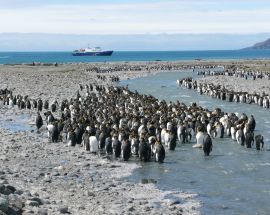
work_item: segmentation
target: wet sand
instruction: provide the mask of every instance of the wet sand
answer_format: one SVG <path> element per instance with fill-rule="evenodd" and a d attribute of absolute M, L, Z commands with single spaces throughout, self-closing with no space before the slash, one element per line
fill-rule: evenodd
<path fill-rule="evenodd" d="M 20 206 L 24 214 L 61 214 L 68 211 L 72 214 L 200 214 L 201 203 L 196 194 L 182 192 L 180 187 L 178 191 L 168 192 L 160 192 L 153 183 L 144 184 L 140 183 L 134 184 L 123 178 L 130 175 L 135 168 L 140 168 L 140 164 L 136 164 L 134 161 L 122 162 L 111 160 L 90 154 L 78 146 L 71 148 L 62 143 L 48 143 L 45 126 L 40 133 L 24 131 L 14 133 L 4 129 L 0 129 L 1 140 L 0 157 L 1 170 L 0 179 L 0 186 L 7 183 L 22 191 L 18 194 L 5 195 L 12 199 L 16 197 L 9 195 L 17 195 L 18 202 L 23 202 Z M 9 87 L 16 94 L 27 95 L 31 98 L 49 99 L 49 101 L 69 99 L 75 96 L 80 84 L 84 85 L 89 83 L 104 84 L 113 84 L 109 81 L 101 81 L 96 75 L 103 75 L 107 77 L 117 74 L 122 80 L 145 76 L 159 72 L 158 70 L 148 71 L 121 71 L 110 73 L 103 73 L 99 74 L 87 71 L 89 64 L 67 64 L 56 66 L 32 66 L 20 65 L 14 66 L 0 65 L 0 88 Z M 1 120 L 6 122 L 17 121 L 21 113 L 29 113 L 29 123 L 33 124 L 36 110 L 22 111 L 15 108 L 11 109 L 4 107 L 0 107 L 1 115 Z M 238 81 L 227 80 L 230 84 L 238 86 Z M 248 89 L 250 83 L 243 80 L 244 88 Z M 187 65 L 197 65 L 199 62 L 186 62 Z M 223 62 L 215 62 L 216 66 Z M 102 63 L 96 66 L 104 66 Z M 169 199 L 167 194 L 171 194 Z"/>

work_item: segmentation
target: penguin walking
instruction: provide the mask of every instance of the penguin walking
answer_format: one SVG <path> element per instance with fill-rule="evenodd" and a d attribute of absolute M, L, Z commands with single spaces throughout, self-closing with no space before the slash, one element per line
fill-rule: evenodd
<path fill-rule="evenodd" d="M 164 146 L 160 143 L 162 142 L 157 141 L 155 144 L 155 158 L 156 162 L 163 163 L 165 158 L 165 151 Z"/>
<path fill-rule="evenodd" d="M 176 136 L 171 130 L 167 130 L 167 132 L 165 134 L 165 145 L 167 145 L 170 151 L 171 150 L 175 150 L 176 144 Z"/>
<path fill-rule="evenodd" d="M 212 150 L 212 140 L 209 134 L 206 134 L 203 141 L 203 149 L 205 156 L 209 156 L 209 155 Z"/>

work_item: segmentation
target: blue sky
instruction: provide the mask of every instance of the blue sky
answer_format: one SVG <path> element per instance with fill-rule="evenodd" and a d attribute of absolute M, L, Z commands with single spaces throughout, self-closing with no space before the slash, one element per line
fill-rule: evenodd
<path fill-rule="evenodd" d="M 23 38 L 35 44 L 34 49 L 42 49 L 42 44 L 38 44 L 40 40 L 45 41 L 43 48 L 51 50 L 55 47 L 58 50 L 67 49 L 85 44 L 89 40 L 97 46 L 104 44 L 112 48 L 121 46 L 124 51 L 136 48 L 133 43 L 137 44 L 144 43 L 148 50 L 164 49 L 171 47 L 175 49 L 182 49 L 174 46 L 176 44 L 186 50 L 203 49 L 233 49 L 247 46 L 265 39 L 270 35 L 270 0 L 264 0 L 151 0 L 72 0 L 0 0 L 0 50 L 26 49 L 27 43 L 22 42 Z M 106 41 L 106 35 L 115 35 L 114 41 Z M 13 33 L 13 37 L 7 38 L 6 33 Z M 55 39 L 60 44 L 56 47 Z M 158 43 L 162 39 L 163 44 Z"/>

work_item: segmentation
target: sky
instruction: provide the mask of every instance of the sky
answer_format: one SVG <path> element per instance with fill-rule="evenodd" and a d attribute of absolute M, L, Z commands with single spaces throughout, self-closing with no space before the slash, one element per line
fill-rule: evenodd
<path fill-rule="evenodd" d="M 14 0 L 0 0 L 0 34 L 7 33 L 39 34 L 42 33 L 56 35 L 136 35 L 164 35 L 215 34 L 246 35 L 270 33 L 270 0 L 164 0 L 75 0 Z"/>

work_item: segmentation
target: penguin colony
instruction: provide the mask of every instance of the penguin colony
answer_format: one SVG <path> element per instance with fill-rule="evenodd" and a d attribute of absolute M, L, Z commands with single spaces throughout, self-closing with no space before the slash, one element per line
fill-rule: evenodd
<path fill-rule="evenodd" d="M 220 99 L 225 101 L 232 102 L 251 104 L 255 104 L 261 107 L 269 109 L 270 105 L 270 95 L 268 95 L 264 93 L 262 95 L 254 93 L 255 94 L 250 94 L 246 92 L 235 92 L 226 88 L 223 86 L 210 83 L 198 84 L 197 81 L 190 77 L 186 78 L 177 80 L 177 84 L 186 88 L 195 90 L 201 94 L 201 95 L 204 94 L 209 96 L 213 98 Z"/>
<path fill-rule="evenodd" d="M 94 153 L 106 153 L 108 157 L 122 158 L 125 162 L 132 156 L 136 156 L 142 161 L 147 161 L 154 160 L 161 163 L 165 160 L 165 147 L 169 150 L 174 150 L 178 142 L 182 144 L 194 142 L 202 148 L 207 157 L 212 149 L 212 142 L 213 138 L 222 138 L 226 136 L 230 137 L 250 149 L 254 141 L 254 131 L 256 124 L 255 120 L 252 115 L 249 119 L 244 113 L 241 117 L 233 113 L 228 114 L 223 112 L 218 108 L 213 111 L 198 106 L 194 103 L 188 106 L 178 101 L 176 103 L 161 101 L 150 95 L 144 95 L 137 92 L 132 92 L 126 87 L 122 87 L 95 85 L 90 84 L 80 88 L 77 92 L 75 98 L 68 100 L 64 100 L 59 103 L 55 101 L 50 104 L 48 100 L 43 101 L 40 99 L 31 99 L 27 96 L 14 95 L 7 89 L 0 91 L 0 100 L 2 104 L 12 106 L 17 105 L 19 109 L 33 109 L 37 110 L 36 122 L 37 132 L 43 126 L 44 122 L 41 112 L 43 111 L 45 118 L 49 140 L 53 142 L 62 142 L 67 144 L 71 147 L 77 145 L 82 146 L 84 150 Z M 255 138 L 257 150 L 263 147 L 263 136 L 258 134 Z M 59 117 L 55 117 L 58 113 Z"/>
<path fill-rule="evenodd" d="M 246 80 L 249 79 L 255 80 L 258 79 L 263 79 L 270 80 L 270 73 L 268 72 L 264 72 L 246 71 L 243 69 L 238 70 L 236 69 L 227 69 L 223 71 L 199 71 L 198 70 L 197 75 L 206 77 L 207 76 L 231 76 L 239 78 L 242 78 Z"/>

